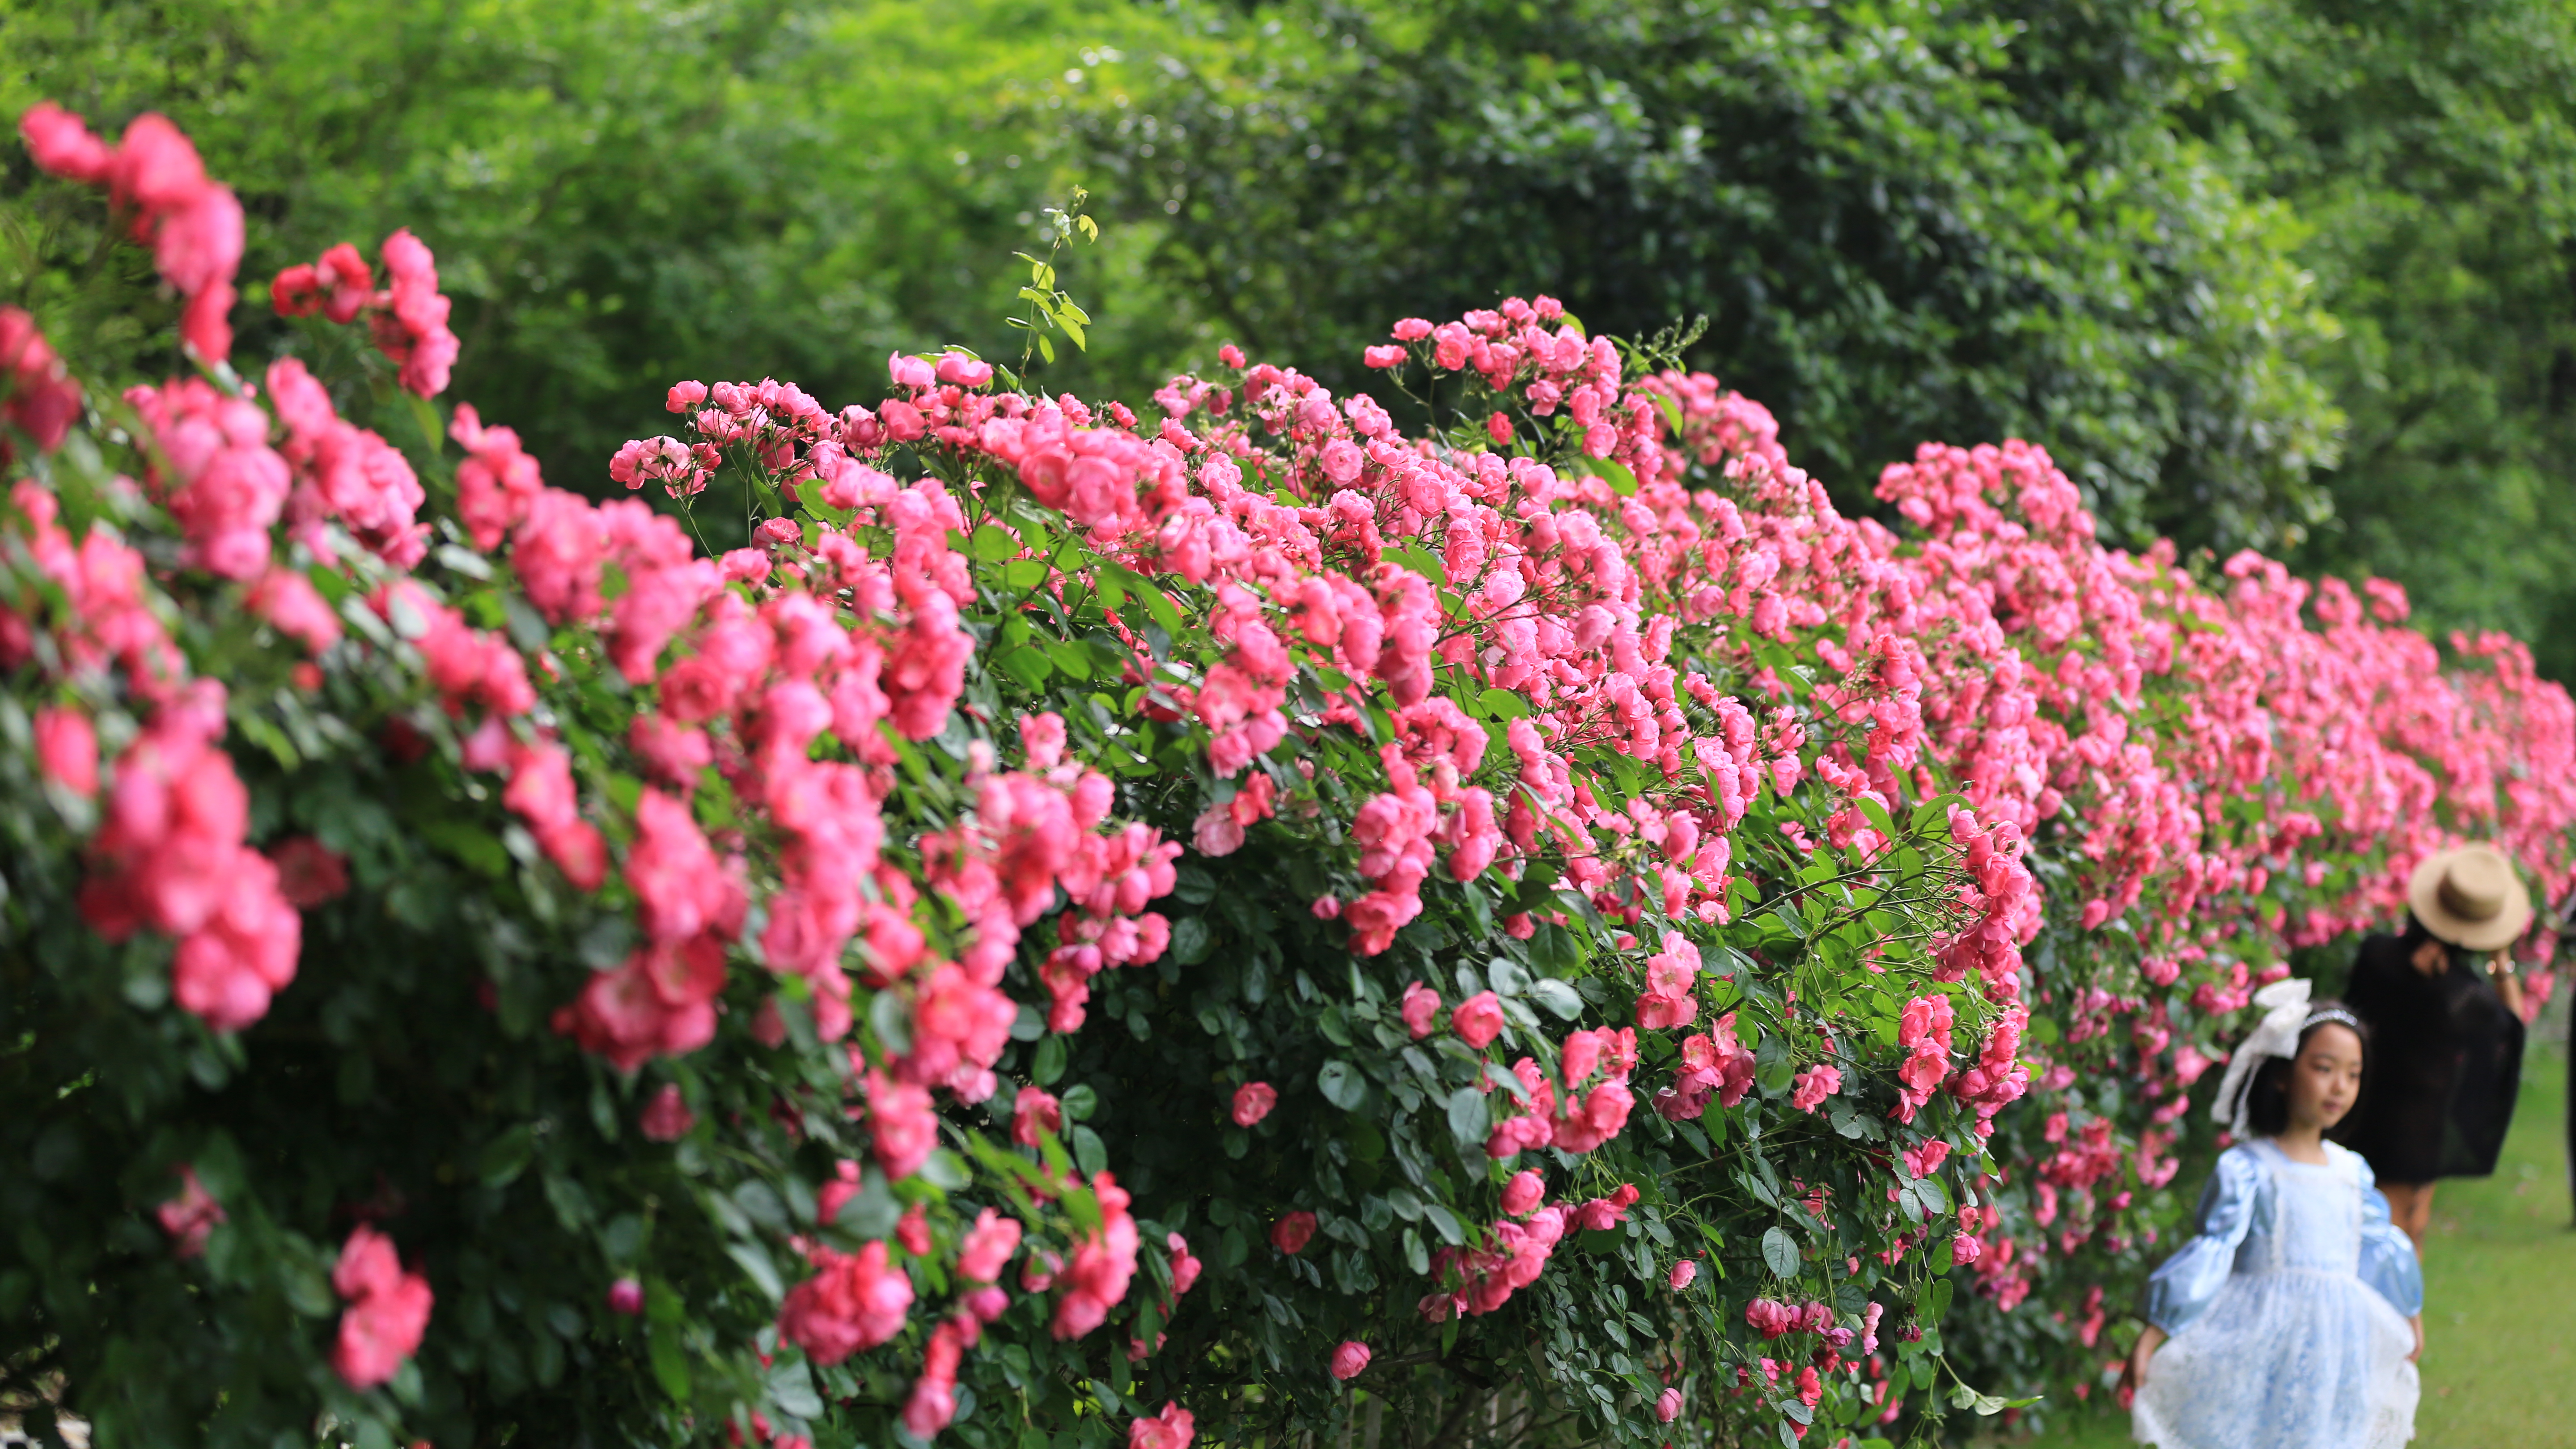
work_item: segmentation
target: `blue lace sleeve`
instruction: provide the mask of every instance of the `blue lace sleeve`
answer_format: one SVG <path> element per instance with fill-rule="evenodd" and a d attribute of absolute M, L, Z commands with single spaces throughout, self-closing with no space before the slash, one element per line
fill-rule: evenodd
<path fill-rule="evenodd" d="M 2365 1283 L 2389 1302 L 2400 1314 L 2410 1318 L 2422 1310 L 2423 1286 L 2419 1260 L 2410 1237 L 2394 1224 L 2389 1203 L 2375 1187 L 2375 1176 L 2370 1167 L 2356 1156 L 2355 1163 L 2359 1170 L 2363 1206 L 2359 1274 Z"/>
<path fill-rule="evenodd" d="M 2247 1148 L 2237 1147 L 2223 1154 L 2201 1198 L 2197 1213 L 2198 1236 L 2181 1246 L 2153 1275 L 2146 1290 L 2145 1317 L 2169 1334 L 2178 1333 L 2212 1303 L 2232 1271 L 2236 1252 L 2250 1228 L 2268 1174 Z"/>

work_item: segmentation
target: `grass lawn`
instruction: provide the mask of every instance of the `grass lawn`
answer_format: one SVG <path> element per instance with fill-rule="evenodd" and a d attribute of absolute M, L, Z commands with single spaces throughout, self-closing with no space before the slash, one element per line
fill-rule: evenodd
<path fill-rule="evenodd" d="M 2576 1251 L 2564 1149 L 2569 1003 L 2561 999 L 2532 1037 L 2513 1127 L 2495 1174 L 2488 1179 L 2445 1181 L 2438 1190 L 2427 1250 L 2426 1350 L 2415 1449 L 2487 1449 L 2576 1445 Z M 2129 1443 L 2126 1414 L 2100 1413 L 2063 1425 L 2035 1443 L 2050 1449 L 2107 1449 Z"/>

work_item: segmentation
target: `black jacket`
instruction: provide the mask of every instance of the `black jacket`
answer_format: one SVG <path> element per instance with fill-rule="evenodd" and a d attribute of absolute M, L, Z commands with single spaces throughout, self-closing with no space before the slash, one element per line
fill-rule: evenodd
<path fill-rule="evenodd" d="M 2417 935 L 2406 936 L 2374 935 L 2362 943 L 2346 989 L 2346 1003 L 2372 1030 L 2362 1097 L 2343 1139 L 2364 1156 L 2382 1182 L 2421 1183 L 2445 1177 L 2491 1175 L 2515 1106 L 2525 1026 L 2505 1005 L 2483 973 L 2452 954 L 2449 968 L 2428 978 L 2410 964 Z"/>

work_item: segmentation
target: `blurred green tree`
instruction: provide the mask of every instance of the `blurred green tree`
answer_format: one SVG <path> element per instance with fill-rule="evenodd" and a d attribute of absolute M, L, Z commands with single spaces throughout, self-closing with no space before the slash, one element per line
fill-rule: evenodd
<path fill-rule="evenodd" d="M 2286 207 L 2246 197 L 2184 119 L 2221 76 L 2226 53 L 2207 20 L 2183 0 L 2117 0 L 2088 6 L 1912 0 L 1732 6 L 1689 0 L 1527 6 L 1516 0 L 1304 0 L 1195 17 L 1200 34 L 1233 37 L 1213 62 L 1167 51 L 1130 66 L 1139 105 L 1102 105 L 1097 86 L 1056 85 L 1105 206 L 1163 224 L 1155 264 L 1256 350 L 1358 384 L 1358 350 L 1402 313 L 1479 306 L 1506 292 L 1551 291 L 1593 327 L 1641 335 L 1699 313 L 1712 323 L 1690 354 L 1780 414 L 1786 443 L 1848 503 L 1865 498 L 1880 468 L 1928 438 L 1970 443 L 2016 435 L 2043 442 L 2087 489 L 2113 535 L 2135 542 L 2160 531 L 2207 546 L 2294 544 L 2326 511 L 2309 471 L 2332 458 L 2338 416 L 2299 356 L 2332 334 L 2289 250 L 2299 234 Z"/>
<path fill-rule="evenodd" d="M 2340 337 L 2311 356 L 2351 420 L 2343 458 L 2320 475 L 2339 517 L 2314 535 L 2299 563 L 2310 569 L 2388 576 L 2406 585 L 2428 630 L 2504 628 L 2532 641 L 2543 674 L 2576 679 L 2576 11 L 2564 5 L 2428 0 L 2247 0 L 2221 17 L 2243 57 L 2241 77 L 2209 98 L 2209 132 L 2233 147 L 2245 183 L 2294 209 L 2309 231 L 2296 256 L 2317 277 L 2319 298 L 2342 322 Z"/>
<path fill-rule="evenodd" d="M 372 258 L 387 231 L 408 224 L 436 250 L 466 350 L 456 389 L 522 433 L 560 486 L 602 491 L 608 457 L 625 438 L 670 430 L 661 394 L 678 377 L 794 377 L 835 405 L 882 393 L 888 352 L 943 338 L 994 353 L 1017 340 L 1002 323 L 1018 279 L 1008 254 L 1037 236 L 1037 214 L 1062 188 L 1039 168 L 1027 126 L 1004 113 L 1016 79 L 1060 72 L 1154 16 L 1060 0 L 976 0 L 944 5 L 722 0 L 687 6 L 584 0 L 545 4 L 111 0 L 79 6 L 0 0 L 0 101 L 11 113 L 48 96 L 111 128 L 148 109 L 170 114 L 241 193 L 251 214 L 241 325 L 251 352 L 267 350 L 265 278 L 344 239 Z M 26 180 L 22 148 L 0 148 L 11 182 Z M 1125 347 L 1134 327 L 1106 317 L 1105 346 Z M 164 373 L 176 357 L 156 355 L 134 375 Z M 166 334 L 138 333 L 134 347 L 166 347 Z M 1116 252 L 1071 262 L 1123 266 Z"/>

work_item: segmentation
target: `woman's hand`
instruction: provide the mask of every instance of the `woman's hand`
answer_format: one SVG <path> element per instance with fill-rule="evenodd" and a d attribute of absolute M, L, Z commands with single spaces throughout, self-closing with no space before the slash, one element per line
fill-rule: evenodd
<path fill-rule="evenodd" d="M 2409 1362 L 2419 1362 L 2425 1348 L 2425 1336 L 2422 1316 L 2420 1312 L 2410 1319 L 2414 1342 L 2413 1350 L 2409 1355 Z"/>
<path fill-rule="evenodd" d="M 2149 1323 L 2143 1330 L 2124 1367 L 2121 1386 L 2132 1395 L 2143 1388 L 2147 1382 L 2150 1359 L 2168 1336 L 2162 1329 Z"/>

